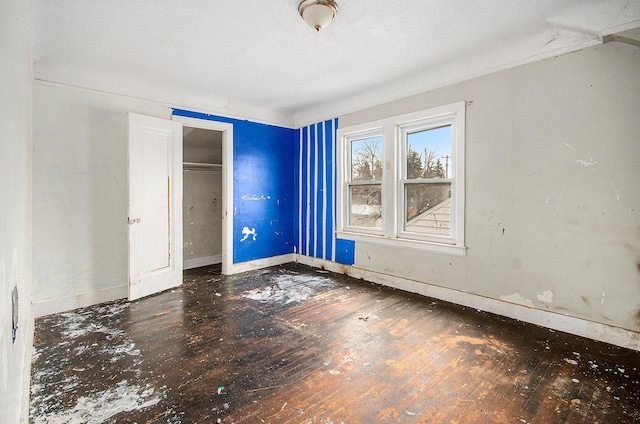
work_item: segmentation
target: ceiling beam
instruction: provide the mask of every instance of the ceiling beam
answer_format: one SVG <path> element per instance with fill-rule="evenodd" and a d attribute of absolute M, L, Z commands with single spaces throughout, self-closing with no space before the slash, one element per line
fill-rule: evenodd
<path fill-rule="evenodd" d="M 636 47 L 640 47 L 640 40 L 615 34 L 611 34 L 603 37 L 603 44 L 605 43 L 614 42 L 618 42 L 634 46 Z"/>

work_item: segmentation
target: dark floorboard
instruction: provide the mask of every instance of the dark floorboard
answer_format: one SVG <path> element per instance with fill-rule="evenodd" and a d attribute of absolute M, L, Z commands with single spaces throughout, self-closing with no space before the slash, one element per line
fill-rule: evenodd
<path fill-rule="evenodd" d="M 385 423 L 640 423 L 640 353 L 431 299 L 294 264 L 224 278 L 217 267 L 185 271 L 184 286 L 131 303 L 115 302 L 37 319 L 31 385 L 30 419 L 31 423 Z"/>

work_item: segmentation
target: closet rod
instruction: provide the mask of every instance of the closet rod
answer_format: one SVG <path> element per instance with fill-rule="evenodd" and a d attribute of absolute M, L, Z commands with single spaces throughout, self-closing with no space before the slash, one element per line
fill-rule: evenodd
<path fill-rule="evenodd" d="M 222 164 L 207 163 L 193 162 L 183 162 L 183 167 L 186 168 L 210 169 L 222 169 Z"/>
<path fill-rule="evenodd" d="M 191 167 L 193 168 L 183 168 L 183 171 L 188 172 L 220 172 L 223 170 L 219 169 L 215 169 L 201 168 Z"/>

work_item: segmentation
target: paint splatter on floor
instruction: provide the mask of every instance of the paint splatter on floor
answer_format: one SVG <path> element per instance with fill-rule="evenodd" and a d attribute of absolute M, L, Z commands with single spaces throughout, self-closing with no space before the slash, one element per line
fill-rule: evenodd
<path fill-rule="evenodd" d="M 243 297 L 253 300 L 271 303 L 281 303 L 286 304 L 294 302 L 300 302 L 308 299 L 321 288 L 334 287 L 336 284 L 329 279 L 324 277 L 306 275 L 302 275 L 285 270 L 281 270 L 280 272 L 268 275 L 261 284 L 261 286 L 243 293 Z"/>
<path fill-rule="evenodd" d="M 147 423 L 339 423 L 392 421 L 410 423 L 433 422 L 567 423 L 574 422 L 637 424 L 640 420 L 640 353 L 435 300 L 295 264 L 224 277 L 209 268 L 185 272 L 185 285 L 132 303 L 118 302 L 36 319 L 32 376 L 31 423 Z"/>
<path fill-rule="evenodd" d="M 52 317 L 39 320 L 36 335 L 46 326 L 48 331 L 57 332 L 60 336 L 55 344 L 43 345 L 37 342 L 33 357 L 34 371 L 32 377 L 30 411 L 32 422 L 37 424 L 78 423 L 105 423 L 116 414 L 144 408 L 154 405 L 160 401 L 159 391 L 153 385 L 140 380 L 142 359 L 139 351 L 124 331 L 118 327 L 126 314 L 130 304 L 116 303 L 57 315 L 54 323 Z M 111 381 L 103 390 L 97 390 L 92 382 L 97 379 Z M 69 365 L 72 360 L 75 365 L 70 370 Z"/>

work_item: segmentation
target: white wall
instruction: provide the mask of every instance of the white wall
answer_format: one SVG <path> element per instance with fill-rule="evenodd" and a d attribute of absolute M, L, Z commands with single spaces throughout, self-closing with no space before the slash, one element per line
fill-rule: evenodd
<path fill-rule="evenodd" d="M 24 7 L 22 0 L 10 0 L 0 2 L 0 117 L 0 223 L 0 423 L 17 423 L 21 408 L 21 397 L 24 389 L 23 375 L 30 365 L 26 360 L 29 356 L 33 328 L 31 324 L 31 277 L 30 273 L 31 251 L 31 108 L 32 104 L 31 95 L 32 69 L 26 34 Z M 12 338 L 12 319 L 11 292 L 15 286 L 19 290 L 19 325 L 14 344 Z"/>
<path fill-rule="evenodd" d="M 466 242 L 469 249 L 465 258 L 399 248 L 395 250 L 371 243 L 356 242 L 355 267 L 376 273 L 392 275 L 490 299 L 525 304 L 537 309 L 640 332 L 640 79 L 640 49 L 623 44 L 611 43 L 471 80 L 441 89 L 340 117 L 339 124 L 343 127 L 463 100 L 469 103 L 466 110 Z M 542 301 L 545 291 L 552 292 L 552 302 Z"/>
<path fill-rule="evenodd" d="M 108 94 L 40 83 L 34 86 L 33 219 L 33 288 L 34 314 L 41 315 L 98 303 L 127 296 L 127 201 L 127 111 L 169 119 L 172 110 L 159 104 Z"/>
<path fill-rule="evenodd" d="M 221 170 L 185 170 L 183 176 L 183 222 L 183 255 L 184 269 L 194 268 L 215 263 L 221 263 L 222 259 L 222 174 Z"/>

